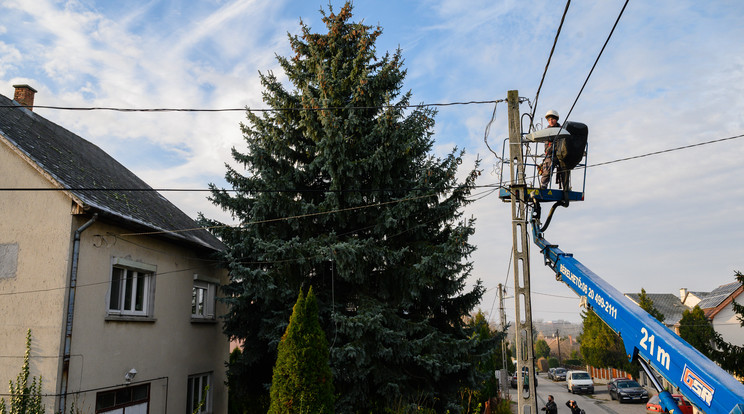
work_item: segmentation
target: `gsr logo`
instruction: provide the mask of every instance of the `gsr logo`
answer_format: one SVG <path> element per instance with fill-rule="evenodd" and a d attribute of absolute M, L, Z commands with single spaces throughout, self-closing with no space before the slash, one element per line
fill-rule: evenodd
<path fill-rule="evenodd" d="M 696 374 L 685 365 L 682 378 L 684 383 L 710 407 L 712 400 L 715 390 L 704 381 Z"/>

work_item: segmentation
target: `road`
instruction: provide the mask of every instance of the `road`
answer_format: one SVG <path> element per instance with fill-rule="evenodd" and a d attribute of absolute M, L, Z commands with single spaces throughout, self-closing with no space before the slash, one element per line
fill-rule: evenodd
<path fill-rule="evenodd" d="M 548 379 L 545 374 L 539 374 L 537 393 L 537 400 L 538 410 L 545 405 L 548 395 L 553 395 L 558 408 L 558 414 L 570 414 L 570 409 L 564 404 L 569 400 L 575 400 L 580 408 L 584 409 L 587 414 L 646 414 L 645 404 L 637 403 L 629 403 L 621 404 L 617 401 L 611 400 L 605 383 L 595 383 L 595 392 L 593 395 L 583 394 L 578 395 L 569 393 L 567 390 L 565 381 L 555 382 Z M 510 389 L 511 397 L 512 401 L 516 401 L 517 390 Z M 516 403 L 513 407 L 513 412 L 517 411 Z M 657 394 L 653 391 L 652 395 Z"/>

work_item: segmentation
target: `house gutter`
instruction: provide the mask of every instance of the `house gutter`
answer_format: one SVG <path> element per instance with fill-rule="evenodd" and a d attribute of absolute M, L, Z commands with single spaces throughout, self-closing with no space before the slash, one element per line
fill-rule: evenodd
<path fill-rule="evenodd" d="M 91 219 L 76 230 L 74 235 L 71 270 L 70 275 L 67 303 L 68 303 L 63 358 L 60 394 L 60 401 L 59 412 L 66 412 L 66 399 L 68 384 L 68 380 L 71 352 L 71 344 L 74 310 L 76 288 L 81 234 L 97 220 L 99 214 L 95 213 Z"/>

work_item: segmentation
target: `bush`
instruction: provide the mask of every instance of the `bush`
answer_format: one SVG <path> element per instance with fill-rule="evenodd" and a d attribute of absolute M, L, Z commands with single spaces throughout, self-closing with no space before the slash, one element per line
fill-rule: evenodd
<path fill-rule="evenodd" d="M 329 349 L 325 336 L 318 319 L 318 305 L 311 286 L 306 297 L 300 292 L 287 328 L 279 344 L 277 360 L 274 369 L 270 394 L 271 398 L 269 414 L 314 413 L 334 413 L 334 394 L 331 369 L 329 363 Z"/>

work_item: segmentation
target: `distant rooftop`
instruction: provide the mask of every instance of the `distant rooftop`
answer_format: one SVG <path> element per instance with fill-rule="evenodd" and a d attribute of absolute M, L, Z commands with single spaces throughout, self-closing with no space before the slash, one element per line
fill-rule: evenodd
<path fill-rule="evenodd" d="M 689 308 L 683 304 L 677 295 L 664 293 L 660 294 L 650 293 L 645 293 L 653 303 L 654 308 L 663 314 L 665 318 L 663 323 L 668 326 L 674 325 L 680 321 L 685 310 L 689 310 Z M 632 300 L 634 303 L 639 304 L 639 293 L 626 293 L 625 296 Z"/>
<path fill-rule="evenodd" d="M 718 287 L 705 296 L 698 305 L 702 309 L 707 309 L 714 308 L 718 306 L 727 298 L 737 290 L 741 285 L 738 281 L 723 285 Z"/>

